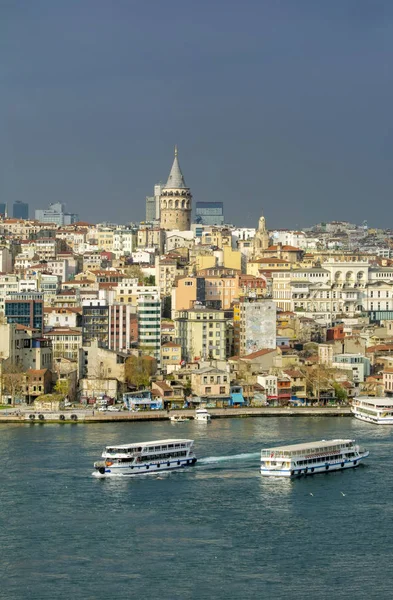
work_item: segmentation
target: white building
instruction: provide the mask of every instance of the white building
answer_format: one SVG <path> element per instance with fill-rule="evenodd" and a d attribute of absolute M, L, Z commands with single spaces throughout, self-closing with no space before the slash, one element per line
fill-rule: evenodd
<path fill-rule="evenodd" d="M 276 305 L 272 300 L 266 299 L 255 301 L 251 299 L 240 303 L 240 355 L 247 355 L 262 349 L 271 349 L 276 348 Z"/>
<path fill-rule="evenodd" d="M 147 285 L 147 289 L 138 293 L 137 299 L 138 327 L 139 345 L 142 349 L 146 349 L 147 353 L 154 357 L 159 365 L 160 361 L 161 343 L 161 306 L 160 295 L 157 288 L 153 286 L 149 288 Z"/>
<path fill-rule="evenodd" d="M 278 377 L 274 375 L 257 375 L 257 383 L 265 389 L 265 393 L 268 399 L 277 399 L 278 395 Z"/>

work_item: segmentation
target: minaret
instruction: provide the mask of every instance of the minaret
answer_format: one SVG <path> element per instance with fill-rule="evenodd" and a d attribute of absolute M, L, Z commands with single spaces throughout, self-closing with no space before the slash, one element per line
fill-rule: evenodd
<path fill-rule="evenodd" d="M 179 163 L 177 146 L 175 146 L 175 155 L 173 164 L 166 184 L 163 186 L 160 197 L 160 227 L 165 230 L 190 230 L 191 222 L 191 208 L 192 196 L 190 190 L 186 185 Z"/>

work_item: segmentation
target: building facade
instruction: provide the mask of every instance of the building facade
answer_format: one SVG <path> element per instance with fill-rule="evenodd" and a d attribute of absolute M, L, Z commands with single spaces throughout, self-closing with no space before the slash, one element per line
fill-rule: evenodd
<path fill-rule="evenodd" d="M 146 353 L 155 358 L 158 365 L 160 362 L 161 354 L 160 350 L 161 346 L 161 303 L 159 293 L 152 288 L 147 287 L 139 292 L 137 298 L 138 328 L 139 345 Z"/>
<path fill-rule="evenodd" d="M 254 301 L 252 298 L 244 298 L 244 301 L 240 302 L 240 355 L 247 355 L 262 349 L 271 349 L 276 348 L 276 305 L 272 300 L 268 299 Z"/>
<path fill-rule="evenodd" d="M 5 316 L 8 323 L 15 323 L 27 327 L 40 330 L 42 333 L 44 322 L 44 313 L 43 308 L 44 302 L 44 298 L 43 294 L 36 292 L 32 292 L 28 293 L 10 293 L 5 299 Z"/>
<path fill-rule="evenodd" d="M 93 301 L 85 301 L 82 305 L 82 342 L 83 346 L 90 346 L 93 340 L 97 340 L 98 347 L 108 348 L 109 328 L 109 308 L 105 300 L 97 300 Z"/>
<path fill-rule="evenodd" d="M 16 201 L 13 205 L 13 218 L 27 220 L 29 217 L 29 205 L 26 203 L 20 201 Z"/>
<path fill-rule="evenodd" d="M 215 202 L 196 202 L 195 218 L 195 222 L 199 224 L 206 225 L 223 225 L 224 223 L 223 202 L 219 201 Z"/>
<path fill-rule="evenodd" d="M 226 360 L 226 351 L 227 347 L 226 343 L 228 323 L 223 310 L 217 310 L 202 307 L 178 312 L 175 318 L 175 335 L 176 341 L 182 346 L 182 358 L 187 361 L 192 361 L 197 358 L 201 358 L 205 359 L 212 358 L 222 360 Z"/>

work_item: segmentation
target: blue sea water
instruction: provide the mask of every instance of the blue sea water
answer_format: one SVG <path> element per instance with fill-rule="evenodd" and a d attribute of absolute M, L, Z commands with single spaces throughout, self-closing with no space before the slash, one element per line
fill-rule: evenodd
<path fill-rule="evenodd" d="M 393 558 L 392 532 L 393 432 L 389 427 L 372 426 L 350 418 L 283 418 L 217 419 L 208 425 L 191 422 L 174 425 L 168 422 L 81 425 L 0 425 L 1 484 L 0 489 L 0 599 L 92 599 L 137 600 L 242 599 L 387 599 L 393 596 L 392 572 Z M 292 481 L 262 478 L 259 473 L 259 451 L 263 446 L 336 437 L 354 437 L 371 451 L 366 465 L 343 472 L 322 474 Z M 91 476 L 93 462 L 99 458 L 105 444 L 189 436 L 194 439 L 199 462 L 193 469 L 139 478 L 99 480 Z"/>

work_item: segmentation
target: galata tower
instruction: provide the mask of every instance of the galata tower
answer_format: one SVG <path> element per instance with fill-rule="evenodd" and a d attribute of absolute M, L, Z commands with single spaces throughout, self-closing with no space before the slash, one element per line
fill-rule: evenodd
<path fill-rule="evenodd" d="M 179 230 L 181 231 L 190 230 L 191 222 L 191 208 L 192 196 L 190 190 L 186 185 L 184 178 L 179 165 L 177 147 L 175 147 L 175 155 L 173 164 L 166 184 L 163 186 L 160 197 L 160 227 L 165 230 Z"/>

